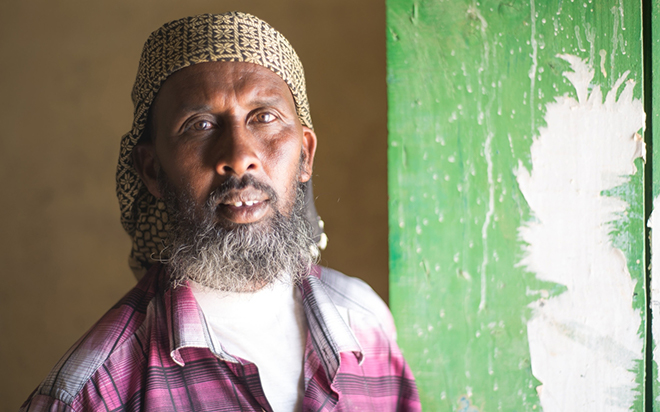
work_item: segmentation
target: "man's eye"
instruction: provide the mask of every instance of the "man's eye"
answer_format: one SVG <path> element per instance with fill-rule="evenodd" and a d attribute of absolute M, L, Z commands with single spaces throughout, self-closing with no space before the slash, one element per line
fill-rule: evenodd
<path fill-rule="evenodd" d="M 276 118 L 272 113 L 264 112 L 266 113 L 261 113 L 257 114 L 256 118 L 258 122 L 263 123 L 270 123 L 277 119 Z"/>
<path fill-rule="evenodd" d="M 204 120 L 200 120 L 193 123 L 192 128 L 196 130 L 207 130 L 211 129 L 213 125 L 210 121 Z"/>

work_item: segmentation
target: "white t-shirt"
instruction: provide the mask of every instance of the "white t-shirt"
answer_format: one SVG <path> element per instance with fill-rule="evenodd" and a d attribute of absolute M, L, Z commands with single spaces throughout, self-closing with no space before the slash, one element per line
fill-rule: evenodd
<path fill-rule="evenodd" d="M 268 401 L 275 412 L 289 412 L 301 409 L 301 402 L 304 395 L 303 361 L 307 330 L 307 324 L 298 287 L 280 282 L 252 293 L 236 293 L 207 290 L 196 284 L 191 282 L 191 289 L 206 318 L 211 329 L 227 353 L 254 363 L 257 367 L 264 392 Z"/>

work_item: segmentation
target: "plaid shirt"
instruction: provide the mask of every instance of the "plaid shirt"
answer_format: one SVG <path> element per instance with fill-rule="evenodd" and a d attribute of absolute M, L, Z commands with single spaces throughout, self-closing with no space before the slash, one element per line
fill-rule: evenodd
<path fill-rule="evenodd" d="M 69 350 L 22 407 L 22 411 L 272 411 L 260 383 L 257 366 L 225 352 L 205 321 L 204 316 L 189 287 L 169 288 L 167 268 L 156 264 L 141 281 Z M 413 377 L 394 340 L 395 332 L 390 312 L 380 298 L 363 282 L 327 268 L 315 267 L 300 287 L 309 328 L 304 359 L 305 395 L 302 404 L 303 411 L 416 411 L 421 409 Z"/>

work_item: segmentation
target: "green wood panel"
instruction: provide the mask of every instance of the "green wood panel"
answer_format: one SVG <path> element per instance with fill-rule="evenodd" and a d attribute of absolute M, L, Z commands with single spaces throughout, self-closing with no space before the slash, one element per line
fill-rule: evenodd
<path fill-rule="evenodd" d="M 530 411 L 543 409 L 537 389 L 541 383 L 532 373 L 527 324 L 540 297 L 551 300 L 568 292 L 565 285 L 541 280 L 522 263 L 525 245 L 520 236 L 520 228 L 536 218 L 519 187 L 516 172 L 521 167 L 532 172 L 531 144 L 545 125 L 546 107 L 564 94 L 577 100 L 576 89 L 563 73 L 571 71 L 571 65 L 557 54 L 577 55 L 595 69 L 591 85 L 600 85 L 604 96 L 626 70 L 637 83 L 632 93 L 639 100 L 642 94 L 641 3 L 618 0 L 568 1 L 542 1 L 387 0 L 389 139 L 390 304 L 397 323 L 400 345 L 416 376 L 425 411 Z M 625 200 L 630 206 L 611 225 L 611 243 L 625 254 L 629 274 L 635 282 L 631 306 L 642 320 L 637 333 L 643 343 L 645 322 L 643 161 L 636 160 L 637 171 L 630 181 L 602 194 Z M 644 410 L 644 362 L 641 351 L 632 366 L 634 401 L 623 409 Z"/>

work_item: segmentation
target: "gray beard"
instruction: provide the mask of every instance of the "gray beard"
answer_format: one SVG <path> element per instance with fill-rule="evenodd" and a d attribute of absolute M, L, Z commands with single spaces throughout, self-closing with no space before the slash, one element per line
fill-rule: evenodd
<path fill-rule="evenodd" d="M 304 186 L 294 180 L 296 195 L 290 216 L 285 216 L 272 188 L 248 177 L 240 181 L 236 178 L 230 179 L 210 195 L 201 212 L 196 211 L 194 200 L 188 191 L 177 192 L 163 173 L 159 180 L 169 217 L 169 237 L 164 262 L 170 265 L 171 281 L 174 287 L 193 281 L 205 288 L 233 292 L 252 292 L 279 280 L 289 280 L 294 283 L 300 282 L 317 260 L 319 253 L 309 224 L 304 217 Z M 216 222 L 215 211 L 217 200 L 229 189 L 246 187 L 251 185 L 269 194 L 269 204 L 274 213 L 265 221 L 249 224 L 230 224 L 226 227 Z"/>

